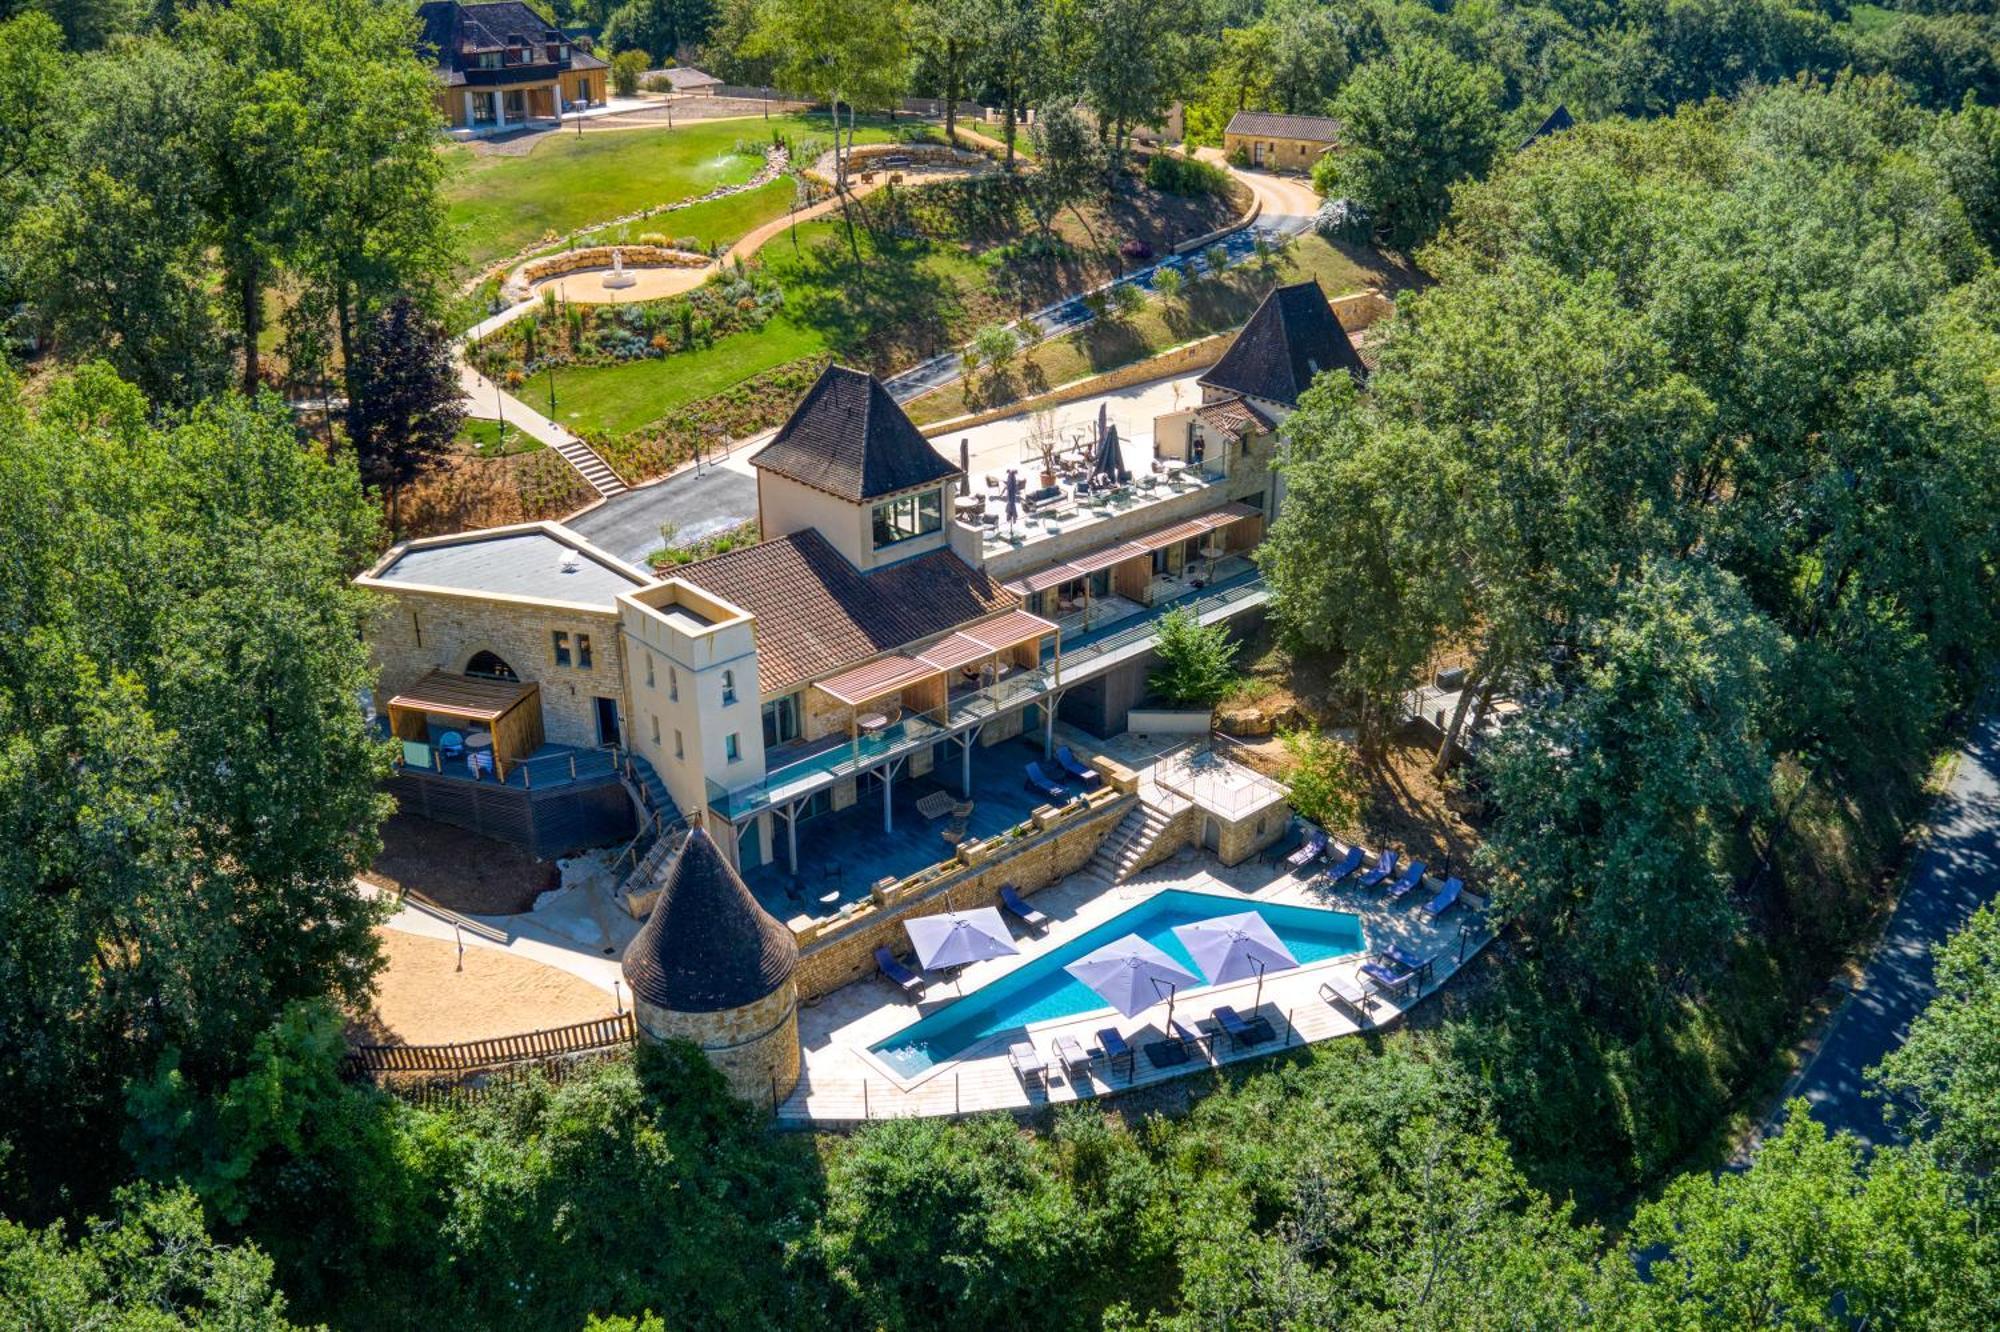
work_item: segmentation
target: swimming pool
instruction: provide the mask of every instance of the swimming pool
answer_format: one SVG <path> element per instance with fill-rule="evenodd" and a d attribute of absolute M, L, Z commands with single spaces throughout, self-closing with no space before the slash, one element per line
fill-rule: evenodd
<path fill-rule="evenodd" d="M 1302 966 L 1360 952 L 1365 944 L 1358 916 L 1327 909 L 1247 901 L 1243 898 L 1183 890 L 1166 890 L 869 1047 L 871 1053 L 902 1077 L 915 1077 L 990 1037 L 1041 1022 L 1110 1009 L 1101 997 L 1063 969 L 1069 963 L 1114 940 L 1134 933 L 1159 947 L 1195 974 L 1201 974 L 1172 927 L 1253 909 L 1262 915 Z"/>

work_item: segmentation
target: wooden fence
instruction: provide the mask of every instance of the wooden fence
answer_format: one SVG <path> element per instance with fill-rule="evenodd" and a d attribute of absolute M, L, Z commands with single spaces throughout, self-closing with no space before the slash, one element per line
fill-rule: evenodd
<path fill-rule="evenodd" d="M 470 1107 L 487 1097 L 514 1087 L 534 1077 L 550 1083 L 561 1083 L 572 1075 L 625 1053 L 621 1048 L 573 1055 L 534 1064 L 517 1064 L 467 1077 L 435 1077 L 386 1081 L 380 1084 L 381 1089 L 408 1103 L 429 1109 Z"/>
<path fill-rule="evenodd" d="M 392 1072 L 462 1073 L 511 1065 L 565 1060 L 575 1056 L 605 1052 L 634 1042 L 637 1028 L 630 1012 L 613 1017 L 593 1020 L 557 1028 L 483 1040 L 444 1045 L 359 1045 L 350 1047 L 345 1063 L 350 1074 L 361 1075 Z"/>

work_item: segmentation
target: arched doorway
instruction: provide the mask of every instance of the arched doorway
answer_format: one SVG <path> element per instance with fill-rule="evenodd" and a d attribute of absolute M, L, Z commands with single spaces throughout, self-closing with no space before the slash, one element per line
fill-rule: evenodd
<path fill-rule="evenodd" d="M 490 650 L 481 650 L 470 659 L 463 671 L 466 675 L 518 683 L 519 678 L 511 665 Z"/>

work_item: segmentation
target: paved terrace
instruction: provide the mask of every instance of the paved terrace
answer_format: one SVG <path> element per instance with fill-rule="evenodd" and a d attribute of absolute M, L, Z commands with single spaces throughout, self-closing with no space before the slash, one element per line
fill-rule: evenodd
<path fill-rule="evenodd" d="M 1017 1111 L 1123 1092 L 1212 1067 L 1360 1031 L 1355 1019 L 1318 996 L 1319 985 L 1335 973 L 1354 978 L 1365 956 L 1336 959 L 1267 977 L 1254 1013 L 1255 981 L 1189 989 L 1177 997 L 1175 1019 L 1204 1033 L 1211 1032 L 1210 1010 L 1227 1002 L 1250 1020 L 1267 1019 L 1277 1039 L 1238 1050 L 1219 1037 L 1181 1066 L 1156 1069 L 1143 1052 L 1147 1043 L 1164 1039 L 1165 1004 L 1129 1020 L 1107 1008 L 998 1035 L 913 1082 L 903 1082 L 865 1052 L 867 1047 L 928 1014 L 1062 945 L 1162 890 L 1185 889 L 1239 899 L 1246 910 L 1260 902 L 1329 907 L 1358 915 L 1370 948 L 1394 941 L 1421 957 L 1435 957 L 1434 974 L 1417 995 L 1394 1000 L 1378 995 L 1370 1026 L 1388 1026 L 1447 981 L 1492 938 L 1482 913 L 1465 905 L 1432 922 L 1420 909 L 1437 885 L 1390 904 L 1378 892 L 1344 887 L 1322 892 L 1281 865 L 1256 857 L 1232 869 L 1192 848 L 1118 886 L 1087 870 L 1035 894 L 1030 901 L 1051 917 L 1051 926 L 1039 938 L 1014 926 L 1019 955 L 968 966 L 957 985 L 933 980 L 927 1001 L 915 1005 L 879 976 L 853 983 L 800 1010 L 804 1068 L 799 1088 L 778 1109 L 779 1122 L 792 1126 L 845 1124 L 871 1119 Z M 1097 1029 L 1115 1024 L 1137 1054 L 1129 1069 L 1097 1059 L 1089 1076 L 1071 1081 L 1053 1058 L 1054 1041 L 1065 1034 L 1095 1052 Z M 1007 1045 L 1025 1037 L 1051 1065 L 1047 1086 L 1025 1089 L 1006 1060 Z"/>

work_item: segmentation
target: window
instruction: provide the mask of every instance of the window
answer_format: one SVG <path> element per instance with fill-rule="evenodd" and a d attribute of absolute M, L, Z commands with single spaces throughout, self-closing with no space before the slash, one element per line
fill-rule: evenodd
<path fill-rule="evenodd" d="M 798 738 L 798 695 L 790 694 L 763 704 L 762 712 L 763 738 L 767 750 Z"/>
<path fill-rule="evenodd" d="M 674 732 L 674 755 L 677 760 L 684 760 L 684 749 L 682 733 L 678 728 Z"/>
<path fill-rule="evenodd" d="M 669 693 L 670 701 L 678 701 L 678 685 L 677 670 L 670 664 L 669 671 Z"/>
<path fill-rule="evenodd" d="M 646 668 L 646 684 L 649 689 L 656 687 L 655 670 L 655 661 L 652 653 L 648 651 L 645 658 Z"/>
<path fill-rule="evenodd" d="M 571 665 L 570 637 L 567 631 L 552 631 L 552 645 L 555 665 L 559 667 L 567 667 Z"/>
<path fill-rule="evenodd" d="M 465 668 L 465 675 L 504 681 L 517 681 L 518 677 L 512 667 L 496 654 L 488 650 L 481 650 L 470 659 Z"/>
<path fill-rule="evenodd" d="M 588 634 L 578 633 L 576 637 L 577 662 L 579 669 L 590 670 L 593 664 L 591 641 Z"/>
<path fill-rule="evenodd" d="M 722 702 L 725 706 L 732 705 L 737 701 L 735 679 L 733 670 L 724 670 L 722 677 Z"/>
<path fill-rule="evenodd" d="M 652 742 L 657 746 L 661 740 L 661 729 L 659 720 L 656 714 L 649 715 L 651 736 Z"/>
<path fill-rule="evenodd" d="M 724 743 L 725 757 L 727 762 L 732 763 L 739 762 L 741 757 L 738 733 L 730 733 L 725 736 Z"/>
<path fill-rule="evenodd" d="M 943 525 L 942 490 L 930 490 L 911 495 L 907 495 L 886 501 L 873 507 L 873 546 L 878 550 L 908 540 L 940 531 Z"/>

